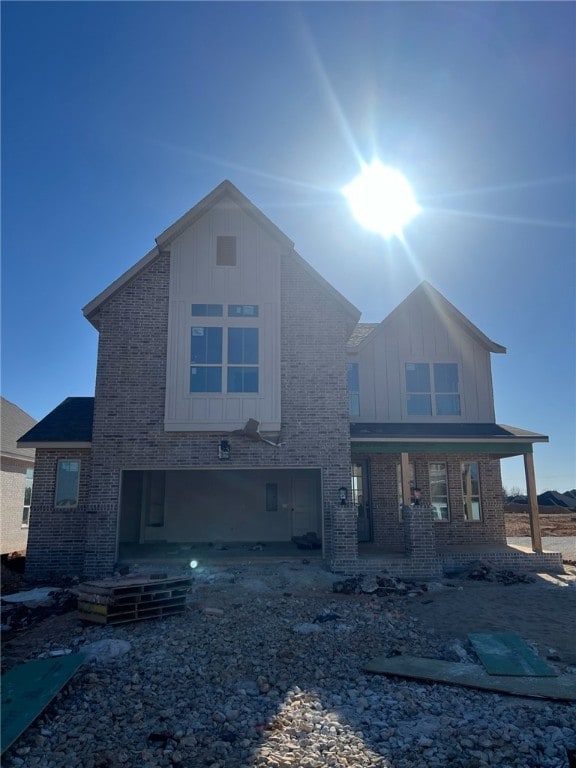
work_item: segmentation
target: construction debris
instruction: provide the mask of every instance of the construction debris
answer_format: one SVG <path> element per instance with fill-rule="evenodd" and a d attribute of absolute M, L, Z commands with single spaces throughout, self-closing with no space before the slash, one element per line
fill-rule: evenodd
<path fill-rule="evenodd" d="M 192 577 L 159 578 L 153 575 L 145 576 L 140 575 L 94 582 L 87 582 L 80 585 L 78 603 L 79 615 L 82 620 L 102 624 L 117 624 L 183 613 L 185 609 L 186 596 L 192 585 Z"/>

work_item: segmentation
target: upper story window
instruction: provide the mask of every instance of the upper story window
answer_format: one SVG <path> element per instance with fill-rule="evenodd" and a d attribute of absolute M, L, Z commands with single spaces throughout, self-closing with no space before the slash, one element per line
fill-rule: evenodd
<path fill-rule="evenodd" d="M 360 416 L 360 408 L 359 375 L 359 365 L 355 362 L 351 362 L 347 364 L 347 378 L 349 407 L 349 416 Z"/>
<path fill-rule="evenodd" d="M 27 468 L 26 470 L 24 490 L 24 498 L 22 518 L 21 526 L 26 527 L 30 524 L 29 523 L 32 489 L 33 479 L 33 468 Z"/>
<path fill-rule="evenodd" d="M 479 521 L 481 517 L 479 470 L 479 466 L 477 462 L 465 462 L 461 464 L 463 504 L 465 521 Z"/>
<path fill-rule="evenodd" d="M 227 327 L 216 325 L 195 326 L 191 327 L 190 363 L 190 393 L 257 393 L 259 389 L 259 328 L 234 325 Z"/>
<path fill-rule="evenodd" d="M 216 266 L 236 266 L 237 262 L 236 243 L 236 236 L 217 236 L 216 253 Z"/>
<path fill-rule="evenodd" d="M 454 363 L 411 363 L 405 363 L 406 408 L 408 416 L 461 416 L 458 371 L 458 365 Z"/>
<path fill-rule="evenodd" d="M 69 508 L 78 506 L 79 494 L 80 460 L 60 459 L 58 461 L 56 483 L 55 507 L 64 507 Z"/>
<path fill-rule="evenodd" d="M 251 305 L 239 304 L 228 304 L 228 315 L 231 317 L 258 317 L 259 313 L 259 306 L 250 304 Z"/>
<path fill-rule="evenodd" d="M 206 316 L 221 317 L 223 313 L 223 304 L 192 304 L 191 312 L 192 316 Z"/>

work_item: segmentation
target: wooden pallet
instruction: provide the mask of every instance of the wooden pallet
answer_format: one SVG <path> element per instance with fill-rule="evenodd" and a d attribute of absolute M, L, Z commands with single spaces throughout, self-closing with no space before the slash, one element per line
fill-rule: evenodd
<path fill-rule="evenodd" d="M 183 613 L 185 609 L 186 595 L 190 589 L 192 582 L 192 577 L 175 577 L 177 578 L 132 576 L 119 579 L 109 579 L 96 582 L 87 582 L 79 585 L 78 606 L 80 620 L 110 625 L 173 615 Z"/>

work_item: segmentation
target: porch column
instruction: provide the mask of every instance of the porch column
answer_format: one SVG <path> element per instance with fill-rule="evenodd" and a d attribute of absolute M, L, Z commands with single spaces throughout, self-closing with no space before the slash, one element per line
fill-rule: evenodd
<path fill-rule="evenodd" d="M 410 507 L 411 501 L 410 475 L 409 458 L 409 454 L 403 451 L 400 455 L 401 483 L 402 489 L 403 507 Z"/>
<path fill-rule="evenodd" d="M 539 519 L 539 515 L 533 459 L 533 453 L 524 453 L 524 462 L 527 490 L 527 497 L 529 509 L 530 528 L 531 532 L 532 550 L 535 552 L 542 553 L 542 544 Z"/>

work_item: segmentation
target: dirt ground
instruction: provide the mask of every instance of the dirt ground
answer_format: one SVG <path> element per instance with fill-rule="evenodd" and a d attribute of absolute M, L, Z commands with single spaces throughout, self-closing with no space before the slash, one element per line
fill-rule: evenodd
<path fill-rule="evenodd" d="M 572 512 L 556 514 L 541 511 L 548 508 L 540 508 L 539 514 L 541 533 L 542 536 L 576 536 L 576 512 Z M 518 512 L 507 512 L 505 516 L 506 532 L 507 536 L 530 536 L 529 514 L 523 511 Z"/>
<path fill-rule="evenodd" d="M 473 632 L 510 632 L 517 633 L 528 642 L 534 643 L 539 654 L 544 658 L 557 655 L 560 662 L 569 665 L 576 665 L 576 644 L 574 640 L 574 618 L 576 614 L 576 567 L 565 566 L 565 574 L 552 575 L 542 574 L 531 574 L 534 582 L 507 585 L 491 582 L 478 582 L 465 579 L 444 580 L 445 587 L 437 591 L 432 591 L 414 599 L 406 605 L 406 611 L 417 617 L 428 630 L 432 629 L 441 636 L 459 639 L 466 645 L 467 634 Z"/>

